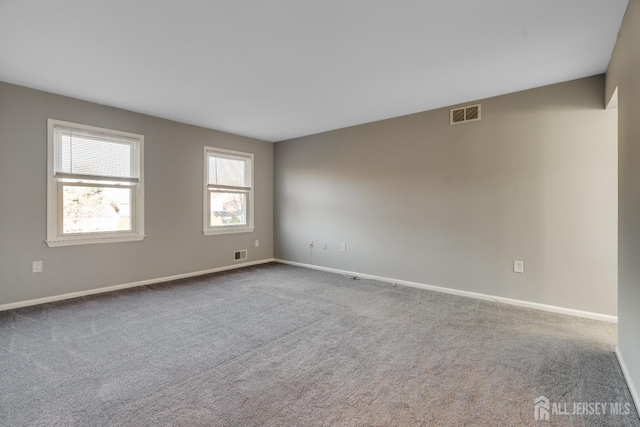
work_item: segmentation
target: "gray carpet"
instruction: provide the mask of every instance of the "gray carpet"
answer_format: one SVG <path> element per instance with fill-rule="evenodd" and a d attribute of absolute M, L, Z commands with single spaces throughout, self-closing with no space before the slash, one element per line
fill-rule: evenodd
<path fill-rule="evenodd" d="M 349 279 L 339 275 L 276 264 L 267 265 L 0 313 L 0 426 L 278 426 L 547 425 L 640 426 L 638 416 L 613 352 L 617 334 L 615 325 L 371 281 Z M 630 415 L 551 415 L 551 421 L 535 422 L 532 401 L 542 394 L 554 402 L 565 402 L 570 413 L 574 402 L 630 403 Z"/>

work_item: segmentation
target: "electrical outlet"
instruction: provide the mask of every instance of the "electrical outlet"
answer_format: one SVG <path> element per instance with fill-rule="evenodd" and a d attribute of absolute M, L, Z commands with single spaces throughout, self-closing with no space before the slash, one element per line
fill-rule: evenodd
<path fill-rule="evenodd" d="M 43 271 L 43 265 L 42 261 L 33 261 L 32 264 L 32 272 L 35 273 L 39 273 Z"/>
<path fill-rule="evenodd" d="M 325 241 L 322 246 L 322 249 L 326 250 L 327 248 L 327 244 Z"/>
<path fill-rule="evenodd" d="M 515 273 L 524 273 L 524 261 L 514 260 L 513 265 L 513 269 Z"/>
<path fill-rule="evenodd" d="M 313 241 L 310 241 L 309 246 L 309 248 L 313 249 L 314 245 Z"/>
<path fill-rule="evenodd" d="M 255 240 L 255 247 L 259 247 L 259 240 Z"/>
<path fill-rule="evenodd" d="M 344 252 L 345 250 L 346 252 L 346 243 L 341 243 L 340 246 L 340 250 Z"/>

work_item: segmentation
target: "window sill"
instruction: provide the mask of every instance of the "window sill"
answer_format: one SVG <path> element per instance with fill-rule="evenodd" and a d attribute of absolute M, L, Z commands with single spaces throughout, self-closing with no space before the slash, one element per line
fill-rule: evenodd
<path fill-rule="evenodd" d="M 229 234 L 240 233 L 253 232 L 255 227 L 250 227 L 222 227 L 218 230 L 219 229 L 207 229 L 203 231 L 204 236 L 212 235 Z"/>
<path fill-rule="evenodd" d="M 96 237 L 78 236 L 61 238 L 49 240 L 45 242 L 49 247 L 55 247 L 79 245 L 123 242 L 136 241 L 140 241 L 144 239 L 145 235 L 127 235 L 125 236 L 112 236 Z"/>

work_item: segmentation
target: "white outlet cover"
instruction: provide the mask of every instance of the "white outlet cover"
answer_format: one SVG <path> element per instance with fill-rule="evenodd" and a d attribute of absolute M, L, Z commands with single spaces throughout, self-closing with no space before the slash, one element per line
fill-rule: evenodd
<path fill-rule="evenodd" d="M 33 261 L 32 266 L 32 272 L 35 273 L 39 273 L 43 271 L 43 266 L 42 261 Z"/>
<path fill-rule="evenodd" d="M 255 247 L 259 247 L 259 240 L 255 240 Z"/>
<path fill-rule="evenodd" d="M 346 251 L 346 243 L 341 243 L 340 247 L 341 251 Z"/>
<path fill-rule="evenodd" d="M 524 261 L 515 260 L 513 264 L 513 268 L 515 273 L 524 273 Z"/>

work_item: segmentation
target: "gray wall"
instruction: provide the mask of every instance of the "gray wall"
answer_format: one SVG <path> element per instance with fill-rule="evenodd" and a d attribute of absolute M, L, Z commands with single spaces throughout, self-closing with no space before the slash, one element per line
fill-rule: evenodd
<path fill-rule="evenodd" d="M 0 304 L 8 303 L 203 270 L 234 264 L 232 251 L 238 249 L 248 249 L 249 261 L 271 258 L 273 245 L 273 144 L 265 142 L 165 120 L 8 84 L 0 82 Z M 47 117 L 142 134 L 145 138 L 145 229 L 147 237 L 143 241 L 50 248 L 46 246 Z M 220 236 L 204 236 L 202 232 L 203 149 L 205 145 L 255 153 L 255 232 Z M 43 260 L 44 270 L 40 275 L 31 273 L 32 260 Z M 254 248 L 254 239 L 260 239 L 260 248 Z"/>
<path fill-rule="evenodd" d="M 640 386 L 640 187 L 640 121 L 637 116 L 640 109 L 640 0 L 630 0 L 628 7 L 607 73 L 607 101 L 618 86 L 619 140 L 619 251 L 619 348 L 637 391 Z"/>
<path fill-rule="evenodd" d="M 481 121 L 450 126 L 448 109 L 441 109 L 277 143 L 275 149 L 275 254 L 276 258 L 552 305 L 612 315 L 617 314 L 617 147 L 616 112 L 603 110 L 604 75 L 483 100 Z M 525 274 L 513 274 L 512 260 L 525 260 Z M 347 252 L 340 252 L 339 243 L 346 242 Z M 307 248 L 310 240 L 316 242 L 313 250 Z M 327 241 L 327 251 L 320 248 Z"/>

